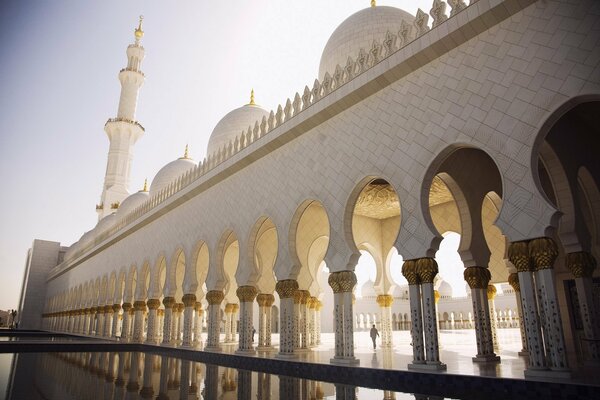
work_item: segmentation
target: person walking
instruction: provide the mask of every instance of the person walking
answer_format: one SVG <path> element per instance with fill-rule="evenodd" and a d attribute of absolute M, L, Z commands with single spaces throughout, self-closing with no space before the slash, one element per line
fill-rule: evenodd
<path fill-rule="evenodd" d="M 376 349 L 376 338 L 379 337 L 379 333 L 375 326 L 375 324 L 373 324 L 371 329 L 370 332 L 370 336 L 373 342 L 373 348 Z"/>

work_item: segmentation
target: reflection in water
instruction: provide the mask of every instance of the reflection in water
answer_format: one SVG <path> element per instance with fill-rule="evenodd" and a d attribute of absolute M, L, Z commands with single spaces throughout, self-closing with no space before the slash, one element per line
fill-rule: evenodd
<path fill-rule="evenodd" d="M 11 373 L 12 381 L 7 393 L 7 399 L 55 400 L 82 399 L 124 400 L 145 399 L 169 400 L 178 399 L 190 399 L 224 400 L 229 399 L 248 400 L 252 399 L 265 400 L 285 399 L 289 400 L 336 399 L 340 400 L 369 399 L 436 399 L 440 398 L 376 390 L 341 384 L 333 384 L 286 376 L 273 376 L 266 373 L 241 370 L 151 354 L 139 353 L 80 352 L 76 353 L 31 353 L 15 354 Z"/>

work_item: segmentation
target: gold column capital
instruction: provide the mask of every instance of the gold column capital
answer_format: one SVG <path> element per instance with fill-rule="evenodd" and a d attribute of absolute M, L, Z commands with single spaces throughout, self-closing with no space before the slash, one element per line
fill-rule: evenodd
<path fill-rule="evenodd" d="M 441 295 L 438 290 L 434 290 L 434 301 L 436 305 L 439 301 L 441 297 Z"/>
<path fill-rule="evenodd" d="M 224 295 L 222 291 L 214 290 L 207 292 L 206 298 L 210 306 L 211 305 L 220 305 L 224 298 Z"/>
<path fill-rule="evenodd" d="M 469 285 L 471 289 L 487 289 L 490 278 L 491 280 L 491 275 L 490 271 L 486 268 L 475 266 L 465 268 L 464 273 L 464 279 Z"/>
<path fill-rule="evenodd" d="M 150 299 L 147 301 L 147 305 L 150 310 L 156 310 L 160 307 L 161 303 L 159 299 Z"/>
<path fill-rule="evenodd" d="M 146 305 L 145 301 L 135 301 L 134 303 L 134 307 L 135 311 L 146 311 Z"/>
<path fill-rule="evenodd" d="M 534 262 L 535 270 L 552 269 L 555 261 L 558 255 L 558 248 L 555 242 L 551 238 L 545 237 L 534 239 L 529 243 L 529 254 L 533 261 Z"/>
<path fill-rule="evenodd" d="M 203 312 L 203 310 L 202 303 L 197 301 L 195 304 L 195 311 L 199 312 L 201 315 Z"/>
<path fill-rule="evenodd" d="M 194 307 L 196 302 L 196 295 L 194 294 L 186 294 L 182 297 L 182 301 L 185 307 Z"/>
<path fill-rule="evenodd" d="M 419 279 L 422 283 L 433 283 L 434 279 L 438 272 L 438 266 L 436 261 L 432 258 L 428 257 L 424 257 L 417 260 L 416 264 L 416 268 Z"/>
<path fill-rule="evenodd" d="M 132 308 L 132 304 L 128 302 L 124 302 L 126 303 L 123 303 L 122 307 L 125 312 L 127 312 L 131 310 Z M 91 312 L 91 309 L 90 310 Z"/>
<path fill-rule="evenodd" d="M 393 302 L 393 296 L 388 294 L 383 294 L 385 295 L 378 295 L 376 300 L 379 306 L 382 307 L 390 307 Z"/>
<path fill-rule="evenodd" d="M 299 288 L 297 281 L 290 279 L 285 280 L 281 280 L 276 283 L 276 290 L 280 298 L 293 298 L 295 291 Z"/>
<path fill-rule="evenodd" d="M 175 305 L 175 301 L 174 297 L 164 297 L 163 300 L 163 304 L 165 307 L 166 308 L 171 308 Z"/>
<path fill-rule="evenodd" d="M 419 277 L 417 273 L 417 264 L 416 260 L 405 260 L 402 267 L 402 271 L 403 276 L 408 280 L 409 285 L 414 285 L 419 284 Z"/>
<path fill-rule="evenodd" d="M 241 286 L 236 290 L 236 294 L 240 301 L 241 302 L 253 302 L 256 297 L 258 293 L 258 290 L 253 286 L 245 285 L 247 286 Z"/>
<path fill-rule="evenodd" d="M 508 282 L 515 292 L 520 292 L 520 285 L 517 273 L 511 273 L 508 278 Z"/>
<path fill-rule="evenodd" d="M 273 294 L 266 294 L 260 293 L 262 294 L 258 294 L 257 299 L 259 306 L 264 307 L 271 307 L 273 304 L 275 299 Z"/>
<path fill-rule="evenodd" d="M 357 282 L 356 274 L 352 271 L 340 271 L 336 272 L 330 273 L 328 280 L 329 285 L 332 287 L 334 293 L 339 293 L 352 292 L 353 289 Z"/>
<path fill-rule="evenodd" d="M 488 300 L 492 300 L 496 297 L 497 293 L 497 290 L 495 286 L 491 284 L 490 283 L 487 287 L 487 294 Z"/>
<path fill-rule="evenodd" d="M 567 267 L 572 273 L 575 278 L 592 278 L 593 272 L 597 265 L 597 263 L 593 255 L 588 252 L 581 251 L 579 252 L 567 253 L 565 262 Z"/>
<path fill-rule="evenodd" d="M 518 272 L 526 272 L 532 270 L 528 247 L 528 241 L 519 241 L 510 243 L 508 249 L 508 257 L 510 262 L 514 265 Z"/>

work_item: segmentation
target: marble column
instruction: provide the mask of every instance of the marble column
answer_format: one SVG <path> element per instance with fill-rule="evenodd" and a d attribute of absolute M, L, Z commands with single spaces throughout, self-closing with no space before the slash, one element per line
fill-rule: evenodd
<path fill-rule="evenodd" d="M 417 272 L 421 286 L 423 320 L 423 324 L 425 340 L 425 347 L 426 365 L 428 369 L 442 370 L 446 370 L 446 365 L 441 362 L 439 356 L 439 351 L 437 325 L 437 314 L 435 304 L 435 298 L 433 286 L 434 279 L 438 272 L 438 266 L 436 262 L 433 258 L 425 257 L 417 260 L 416 267 Z"/>
<path fill-rule="evenodd" d="M 174 336 L 172 333 L 173 307 L 175 304 L 175 299 L 172 297 L 163 297 L 163 304 L 165 308 L 164 312 L 163 331 L 163 338 L 162 345 L 171 345 L 175 344 L 173 340 Z"/>
<path fill-rule="evenodd" d="M 142 387 L 140 391 L 140 398 L 145 399 L 152 399 L 154 395 L 153 383 L 152 379 L 153 375 L 153 366 L 154 360 L 156 356 L 149 353 L 144 353 L 144 365 L 143 372 Z M 150 321 L 150 310 L 149 312 L 148 318 Z M 152 299 L 147 302 L 149 303 Z M 150 307 L 150 305 L 147 306 Z"/>
<path fill-rule="evenodd" d="M 204 395 L 203 399 L 208 400 L 215 400 L 220 399 L 219 394 L 219 368 L 217 365 L 207 364 L 206 367 L 205 379 L 204 390 Z M 210 319 L 211 311 L 209 306 L 208 317 L 209 315 L 209 325 L 210 323 Z M 220 309 L 221 302 L 218 303 Z M 209 342 L 207 339 L 207 343 Z"/>
<path fill-rule="evenodd" d="M 488 284 L 491 277 L 489 270 L 483 267 L 473 266 L 465 269 L 464 274 L 464 278 L 471 289 L 471 296 L 473 307 L 473 316 L 475 324 L 477 348 L 477 355 L 473 357 L 473 361 L 478 362 L 497 362 L 501 358 L 494 353 L 490 316 L 487 293 Z"/>
<path fill-rule="evenodd" d="M 377 302 L 380 308 L 381 322 L 381 348 L 391 348 L 393 343 L 392 340 L 391 313 L 391 306 L 393 302 L 393 296 L 388 294 L 382 295 L 377 295 Z"/>
<path fill-rule="evenodd" d="M 201 347 L 203 343 L 202 344 L 202 339 L 201 335 L 202 331 L 202 321 L 204 312 L 202 308 L 202 303 L 197 301 L 195 304 L 195 313 L 196 313 L 194 321 L 194 338 L 193 342 L 195 346 Z"/>
<path fill-rule="evenodd" d="M 553 271 L 553 266 L 558 254 L 558 249 L 556 244 L 552 239 L 544 237 L 532 240 L 529 244 L 529 253 L 535 268 L 535 283 L 538 295 L 540 309 L 543 310 L 542 324 L 544 328 L 544 338 L 546 346 L 550 369 L 555 373 L 570 377 L 570 370 L 568 364 L 562 323 L 561 314 L 559 307 Z"/>
<path fill-rule="evenodd" d="M 421 290 L 419 278 L 417 271 L 417 264 L 416 260 L 408 260 L 403 263 L 402 270 L 403 276 L 407 279 L 409 286 L 409 299 L 411 318 L 411 334 L 413 354 L 413 360 L 408 366 L 409 369 L 416 369 L 426 365 L 423 336 L 422 310 L 421 303 Z"/>
<path fill-rule="evenodd" d="M 566 260 L 566 266 L 572 273 L 575 279 L 577 294 L 585 338 L 583 340 L 583 344 L 587 358 L 586 362 L 595 365 L 600 364 L 600 318 L 599 311 L 594 301 L 593 286 L 593 272 L 597 264 L 595 258 L 588 252 L 567 253 Z"/>
<path fill-rule="evenodd" d="M 271 294 L 259 294 L 257 297 L 257 301 L 259 305 L 259 313 L 258 344 L 257 350 L 270 350 L 273 348 L 271 344 L 271 308 L 274 302 L 274 296 Z"/>
<path fill-rule="evenodd" d="M 316 344 L 317 346 L 321 345 L 321 312 L 323 305 L 321 301 L 317 299 L 317 303 L 315 307 L 315 311 L 316 323 L 315 327 L 316 333 Z"/>
<path fill-rule="evenodd" d="M 119 336 L 118 328 L 119 324 L 119 314 L 121 309 L 121 305 L 119 304 L 113 304 L 112 308 L 113 314 L 113 318 L 111 337 L 116 338 Z"/>
<path fill-rule="evenodd" d="M 233 342 L 232 335 L 232 330 L 233 308 L 234 304 L 232 303 L 227 303 L 225 307 L 225 337 L 224 339 L 225 343 L 229 343 Z"/>
<path fill-rule="evenodd" d="M 182 299 L 184 305 L 183 324 L 183 335 L 182 346 L 187 347 L 192 347 L 192 332 L 194 320 L 195 307 L 196 303 L 196 298 L 195 294 L 185 294 Z"/>
<path fill-rule="evenodd" d="M 96 313 L 97 317 L 97 324 L 95 334 L 95 336 L 101 337 L 103 335 L 105 316 L 105 311 L 104 306 L 98 306 L 97 309 Z"/>
<path fill-rule="evenodd" d="M 183 303 L 176 303 L 177 308 L 173 307 L 173 311 L 175 314 L 174 324 L 175 342 L 179 346 L 182 342 L 183 319 L 183 312 L 185 307 Z"/>
<path fill-rule="evenodd" d="M 239 369 L 237 379 L 238 383 L 237 392 L 237 400 L 252 400 L 252 372 L 247 370 Z M 243 308 L 243 303 L 240 303 L 240 307 Z M 243 320 L 243 311 L 240 319 Z M 240 336 L 240 342 L 243 340 Z M 240 334 L 241 336 L 241 329 Z"/>
<path fill-rule="evenodd" d="M 168 389 L 169 367 L 169 358 L 166 356 L 161 356 L 161 363 L 159 383 L 159 393 L 156 400 L 169 400 L 170 398 L 168 394 Z"/>
<path fill-rule="evenodd" d="M 121 332 L 121 340 L 129 340 L 130 338 L 129 332 L 130 332 L 131 321 L 131 317 L 130 312 L 132 309 L 132 304 L 127 302 L 126 302 L 122 304 L 123 312 L 123 320 Z"/>
<path fill-rule="evenodd" d="M 104 327 L 102 335 L 104 337 L 109 337 L 111 336 L 112 324 L 113 311 L 112 310 L 112 305 L 105 305 L 104 308 Z"/>
<path fill-rule="evenodd" d="M 139 391 L 140 387 L 139 382 L 139 370 L 140 354 L 136 352 L 132 352 L 131 355 L 129 378 L 126 388 L 128 392 L 133 394 L 127 396 L 132 398 L 137 397 L 137 393 L 134 393 Z M 137 301 L 134 303 L 134 307 L 136 307 L 135 304 Z M 134 330 L 135 328 L 135 322 L 134 324 Z M 138 308 L 140 307 L 138 304 Z M 145 309 L 145 302 L 144 307 Z"/>
<path fill-rule="evenodd" d="M 309 344 L 309 340 L 310 324 L 308 316 L 309 305 L 309 301 L 311 297 L 309 290 L 301 290 L 302 296 L 300 300 L 300 329 L 301 333 L 300 350 L 308 350 Z"/>
<path fill-rule="evenodd" d="M 318 299 L 314 296 L 309 299 L 308 304 L 309 336 L 309 347 L 311 348 L 316 347 L 316 308 Z"/>
<path fill-rule="evenodd" d="M 164 309 L 160 308 L 157 310 L 158 322 L 158 326 L 157 343 L 162 343 L 164 330 Z"/>
<path fill-rule="evenodd" d="M 220 337 L 220 324 L 221 320 L 220 311 L 220 305 L 224 298 L 224 295 L 222 291 L 213 290 L 207 293 L 206 298 L 209 304 L 208 309 L 208 330 L 206 350 L 218 351 L 221 349 L 219 341 Z"/>
<path fill-rule="evenodd" d="M 297 290 L 294 294 L 293 298 L 294 300 L 294 326 L 296 327 L 294 331 L 294 347 L 296 351 L 300 350 L 301 325 L 301 303 L 303 295 L 301 290 Z"/>
<path fill-rule="evenodd" d="M 158 320 L 158 309 L 160 306 L 160 299 L 150 299 L 147 301 L 148 313 L 147 332 L 146 343 L 151 344 L 157 344 Z"/>
<path fill-rule="evenodd" d="M 496 353 L 499 349 L 498 336 L 497 332 L 498 328 L 498 316 L 496 310 L 495 303 L 495 299 L 497 292 L 497 288 L 493 285 L 488 285 L 487 290 L 488 305 L 489 309 L 490 317 L 490 324 L 493 348 Z"/>
<path fill-rule="evenodd" d="M 519 351 L 519 356 L 524 356 L 528 355 L 527 346 L 527 337 L 525 331 L 523 316 L 523 309 L 521 300 L 520 287 L 517 273 L 511 273 L 508 278 L 508 281 L 515 293 L 517 306 L 517 310 L 519 322 L 520 333 L 521 337 L 522 347 L 521 351 Z"/>
<path fill-rule="evenodd" d="M 191 362 L 188 360 L 181 360 L 180 383 L 180 399 L 186 399 L 184 400 L 190 399 L 190 382 Z"/>
<path fill-rule="evenodd" d="M 241 286 L 236 290 L 236 294 L 240 301 L 240 329 L 239 346 L 236 353 L 251 354 L 255 353 L 252 340 L 253 320 L 253 304 L 258 292 L 254 286 Z"/>
<path fill-rule="evenodd" d="M 298 288 L 298 284 L 296 280 L 288 279 L 279 281 L 276 284 L 276 290 L 280 298 L 280 350 L 276 357 L 281 358 L 296 358 L 297 354 L 295 353 L 294 340 L 296 333 L 297 327 L 295 323 L 294 306 L 294 295 Z"/>
<path fill-rule="evenodd" d="M 354 347 L 353 332 L 354 326 L 353 301 L 353 295 L 352 291 L 356 283 L 356 276 L 353 271 L 338 271 L 329 274 L 328 282 L 334 293 L 335 343 L 335 356 L 329 361 L 339 364 L 358 364 L 359 360 L 354 357 Z"/>
<path fill-rule="evenodd" d="M 434 295 L 435 307 L 436 315 L 438 316 L 436 329 L 437 329 L 437 334 L 438 348 L 441 349 L 443 348 L 440 338 L 440 322 L 438 304 L 441 297 L 440 293 L 436 290 L 434 290 Z"/>
<path fill-rule="evenodd" d="M 145 301 L 134 301 L 134 314 L 133 337 L 133 341 L 139 343 L 143 342 L 144 324 L 144 314 L 146 310 L 146 305 Z"/>
<path fill-rule="evenodd" d="M 240 308 L 238 304 L 234 303 L 232 313 L 231 327 L 232 335 L 232 340 L 234 343 L 238 342 L 238 328 L 239 312 L 239 308 Z"/>
<path fill-rule="evenodd" d="M 258 372 L 257 396 L 257 400 L 271 400 L 271 375 L 263 372 Z"/>

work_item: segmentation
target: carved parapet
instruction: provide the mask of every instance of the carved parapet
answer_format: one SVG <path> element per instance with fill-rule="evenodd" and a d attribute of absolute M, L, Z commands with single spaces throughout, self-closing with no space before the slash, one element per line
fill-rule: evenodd
<path fill-rule="evenodd" d="M 534 239 L 529 243 L 529 254 L 534 264 L 535 270 L 552 269 L 555 261 L 558 255 L 558 249 L 556 243 L 551 238 L 544 237 L 540 238 Z"/>
<path fill-rule="evenodd" d="M 172 297 L 164 297 L 163 302 L 163 306 L 164 304 L 165 308 L 172 308 L 175 304 L 175 299 Z"/>
<path fill-rule="evenodd" d="M 135 311 L 146 311 L 146 303 L 143 301 L 135 301 L 133 306 L 134 306 Z"/>
<path fill-rule="evenodd" d="M 147 301 L 147 305 L 150 310 L 156 310 L 160 307 L 161 303 L 159 299 L 150 299 Z"/>
<path fill-rule="evenodd" d="M 408 280 L 409 285 L 415 285 L 420 283 L 419 278 L 417 271 L 416 264 L 417 266 L 416 260 L 405 260 L 402 267 L 402 271 L 403 276 Z"/>
<path fill-rule="evenodd" d="M 511 242 L 508 248 L 508 257 L 511 263 L 514 265 L 518 272 L 526 272 L 532 270 L 529 256 L 528 245 L 528 241 Z"/>
<path fill-rule="evenodd" d="M 419 279 L 421 283 L 433 283 L 434 279 L 438 272 L 438 267 L 437 262 L 432 258 L 427 257 L 423 258 L 417 259 L 416 268 Z"/>
<path fill-rule="evenodd" d="M 207 293 L 206 298 L 210 306 L 211 305 L 220 305 L 224 298 L 224 295 L 222 291 L 212 290 Z"/>
<path fill-rule="evenodd" d="M 195 307 L 196 301 L 196 295 L 194 294 L 185 294 L 182 299 L 182 301 L 185 307 Z"/>
<path fill-rule="evenodd" d="M 565 262 L 567 267 L 572 273 L 575 278 L 591 278 L 596 267 L 597 263 L 595 259 L 591 253 L 581 251 L 567 254 Z"/>
<path fill-rule="evenodd" d="M 253 302 L 256 297 L 258 293 L 258 290 L 253 286 L 241 286 L 236 290 L 236 294 L 240 301 L 241 302 Z"/>
<path fill-rule="evenodd" d="M 380 307 L 389 307 L 392 305 L 393 301 L 393 296 L 388 294 L 384 294 L 386 295 L 378 295 L 377 298 L 377 302 Z"/>
<path fill-rule="evenodd" d="M 493 285 L 488 285 L 487 288 L 487 294 L 488 300 L 492 300 L 495 298 L 497 294 L 497 290 L 495 286 Z"/>
<path fill-rule="evenodd" d="M 260 293 L 262 294 L 258 294 L 257 299 L 259 306 L 264 307 L 271 307 L 273 304 L 275 299 L 273 294 L 266 294 Z"/>
<path fill-rule="evenodd" d="M 486 268 L 476 266 L 465 268 L 464 275 L 464 279 L 469 285 L 470 289 L 487 289 L 490 278 L 491 280 L 491 275 L 490 271 Z"/>
<path fill-rule="evenodd" d="M 292 298 L 299 286 L 296 280 L 289 279 L 285 280 L 281 280 L 276 283 L 276 290 L 280 298 Z"/>
<path fill-rule="evenodd" d="M 332 287 L 334 293 L 339 293 L 352 292 L 353 289 L 357 282 L 356 274 L 352 271 L 340 271 L 336 272 L 330 273 L 328 280 L 329 285 Z"/>
<path fill-rule="evenodd" d="M 515 292 L 520 292 L 520 285 L 517 273 L 510 273 L 508 277 L 508 282 Z"/>

